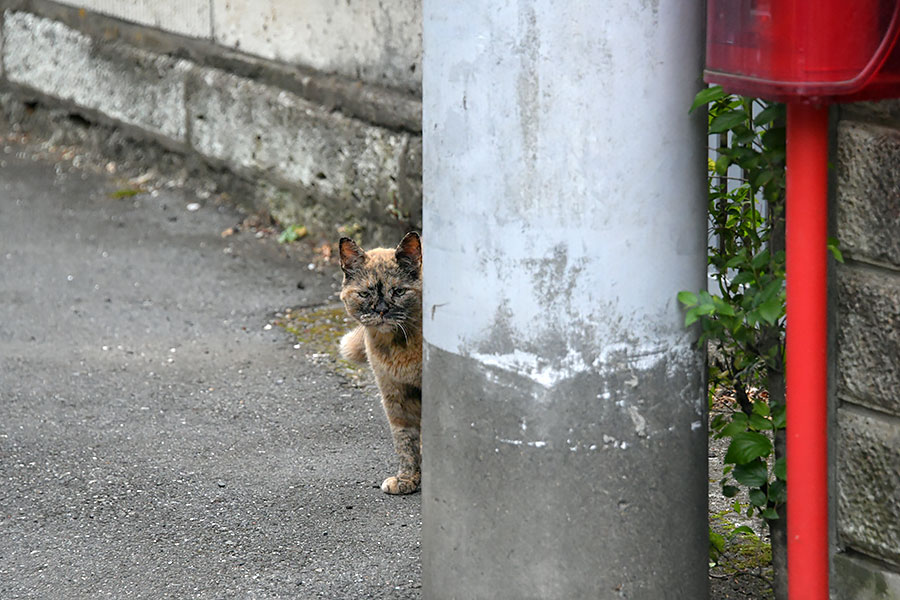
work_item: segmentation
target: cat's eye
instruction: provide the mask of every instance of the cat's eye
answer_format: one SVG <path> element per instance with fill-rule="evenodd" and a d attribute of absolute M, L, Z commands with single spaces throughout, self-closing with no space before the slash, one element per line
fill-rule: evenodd
<path fill-rule="evenodd" d="M 356 292 L 359 297 L 362 298 L 368 298 L 371 296 L 371 292 L 367 290 L 360 290 Z"/>
<path fill-rule="evenodd" d="M 402 288 L 397 288 L 393 290 L 392 291 L 392 295 L 394 298 L 398 298 L 404 295 L 407 291 L 406 289 Z"/>

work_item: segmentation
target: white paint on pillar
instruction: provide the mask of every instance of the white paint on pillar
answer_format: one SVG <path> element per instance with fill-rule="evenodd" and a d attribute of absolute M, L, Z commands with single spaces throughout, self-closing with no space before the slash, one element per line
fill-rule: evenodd
<path fill-rule="evenodd" d="M 702 142 L 702 115 L 687 116 L 688 108 L 701 83 L 702 12 L 696 3 L 673 1 L 597 3 L 540 0 L 496 3 L 425 1 L 424 173 L 426 257 L 425 264 L 425 336 L 429 345 L 523 374 L 546 387 L 623 357 L 652 364 L 659 355 L 694 343 L 675 298 L 678 290 L 704 288 L 705 238 L 705 154 Z"/>

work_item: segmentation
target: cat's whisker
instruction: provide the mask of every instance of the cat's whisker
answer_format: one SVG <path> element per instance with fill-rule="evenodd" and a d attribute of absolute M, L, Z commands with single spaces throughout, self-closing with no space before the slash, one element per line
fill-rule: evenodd
<path fill-rule="evenodd" d="M 409 339 L 405 328 L 401 322 L 397 320 L 397 324 L 401 331 L 403 332 L 406 343 L 407 344 L 409 343 Z"/>

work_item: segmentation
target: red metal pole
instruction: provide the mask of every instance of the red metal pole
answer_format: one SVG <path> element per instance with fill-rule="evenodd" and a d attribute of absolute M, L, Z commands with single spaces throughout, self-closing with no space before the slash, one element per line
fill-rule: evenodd
<path fill-rule="evenodd" d="M 827 354 L 826 322 L 827 212 L 828 107 L 793 102 L 787 105 L 786 273 L 787 313 L 786 347 L 788 536 L 788 587 L 790 600 L 827 600 L 829 569 L 828 534 L 826 362 Z"/>

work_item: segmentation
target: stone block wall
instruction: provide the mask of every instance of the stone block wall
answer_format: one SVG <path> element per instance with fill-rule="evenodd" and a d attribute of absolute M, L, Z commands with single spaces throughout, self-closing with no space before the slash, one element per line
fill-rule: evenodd
<path fill-rule="evenodd" d="M 400 232 L 421 226 L 421 10 L 419 0 L 345 3 L 326 0 L 159 0 L 151 3 L 143 0 L 0 0 L 2 53 L 1 91 L 6 97 L 63 108 L 86 120 L 121 129 L 134 138 L 153 140 L 169 150 L 198 158 L 215 169 L 224 169 L 261 189 L 257 202 L 282 222 L 302 224 L 329 235 L 342 225 L 363 226 L 365 242 L 393 239 Z"/>
<path fill-rule="evenodd" d="M 830 313 L 833 339 L 831 377 L 835 423 L 832 438 L 834 461 L 832 510 L 835 516 L 836 544 L 832 572 L 832 597 L 836 600 L 900 599 L 900 101 L 845 105 L 838 109 L 834 157 L 835 173 L 831 207 L 833 235 L 839 239 L 846 261 L 836 266 L 831 277 Z"/>

